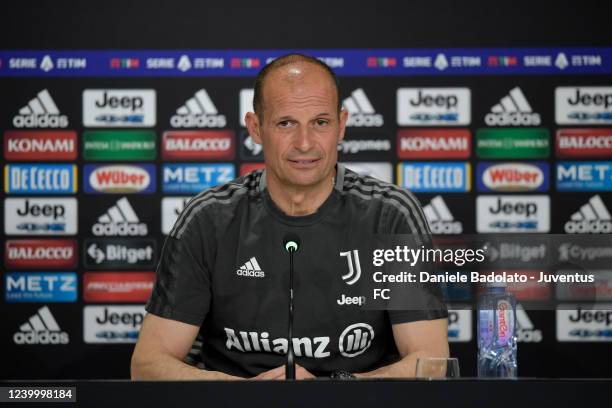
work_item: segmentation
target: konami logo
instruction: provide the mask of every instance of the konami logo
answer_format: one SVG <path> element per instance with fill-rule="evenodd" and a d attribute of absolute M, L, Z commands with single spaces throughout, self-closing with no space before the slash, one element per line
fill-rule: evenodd
<path fill-rule="evenodd" d="M 83 293 L 85 302 L 146 302 L 151 293 L 155 279 L 155 272 L 122 272 L 88 272 L 84 274 Z"/>
<path fill-rule="evenodd" d="M 529 163 L 511 162 L 502 163 L 490 162 L 480 162 L 477 167 L 478 177 L 478 191 L 520 192 L 547 191 L 549 186 L 549 168 L 547 163 L 543 162 L 533 162 Z"/>
<path fill-rule="evenodd" d="M 451 129 L 447 130 L 427 129 L 403 129 L 398 131 L 397 153 L 399 158 L 404 159 L 440 159 L 444 158 L 453 159 L 466 159 L 470 157 L 471 149 L 471 135 L 468 129 Z"/>
<path fill-rule="evenodd" d="M 162 152 L 162 158 L 168 160 L 196 160 L 200 159 L 205 160 L 233 160 L 235 152 L 235 135 L 233 131 L 227 130 L 214 131 L 168 131 L 163 133 Z"/>
<path fill-rule="evenodd" d="M 77 155 L 77 136 L 75 131 L 15 131 L 7 130 L 4 135 L 4 156 L 6 160 L 22 161 L 26 160 L 43 161 L 76 160 Z"/>
<path fill-rule="evenodd" d="M 156 191 L 156 169 L 154 165 L 150 164 L 145 164 L 141 165 L 84 165 L 84 189 L 86 193 L 97 194 L 104 193 L 117 194 L 152 193 Z"/>
<path fill-rule="evenodd" d="M 77 246 L 75 240 L 65 239 L 32 239 L 28 240 L 7 240 L 5 246 L 5 265 L 7 269 L 51 268 L 72 268 L 76 265 L 77 253 Z"/>

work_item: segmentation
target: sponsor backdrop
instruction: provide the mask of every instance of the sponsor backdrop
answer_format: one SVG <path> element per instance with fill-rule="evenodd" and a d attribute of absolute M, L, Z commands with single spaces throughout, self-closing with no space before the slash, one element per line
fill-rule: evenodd
<path fill-rule="evenodd" d="M 155 267 L 164 239 L 187 200 L 196 193 L 262 167 L 262 152 L 245 131 L 243 117 L 251 109 L 253 76 L 266 62 L 285 51 L 193 51 L 175 52 L 157 51 L 75 52 L 34 51 L 0 52 L 0 128 L 3 139 L 2 217 L 0 223 L 4 238 L 1 309 L 3 378 L 128 378 L 129 358 L 145 313 L 143 307 L 152 287 Z M 338 147 L 340 160 L 355 170 L 415 191 L 435 234 L 511 233 L 612 233 L 612 48 L 557 49 L 462 49 L 310 50 L 337 71 L 341 78 L 342 103 L 350 112 L 346 138 Z M 580 303 L 580 294 L 530 289 L 516 295 L 525 302 L 556 298 L 558 310 L 518 310 L 520 376 L 609 376 L 612 304 L 597 312 Z M 474 310 L 451 310 L 449 326 L 452 354 L 460 358 L 462 375 L 474 375 L 476 354 Z M 510 243 L 496 247 L 496 256 L 523 268 L 541 252 L 536 242 Z M 469 286 L 449 286 L 449 298 L 462 305 L 472 304 L 474 294 Z M 571 247 L 567 254 L 586 253 L 611 258 L 609 249 Z M 612 271 L 601 271 L 600 290 L 610 294 Z"/>

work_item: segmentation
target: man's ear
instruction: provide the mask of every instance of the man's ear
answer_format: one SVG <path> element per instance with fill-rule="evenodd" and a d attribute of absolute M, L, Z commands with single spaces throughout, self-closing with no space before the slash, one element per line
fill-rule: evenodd
<path fill-rule="evenodd" d="M 339 128 L 338 143 L 344 139 L 345 132 L 347 120 L 348 120 L 348 112 L 346 108 L 342 107 L 340 112 L 339 123 Z"/>
<path fill-rule="evenodd" d="M 262 140 L 260 130 L 260 126 L 259 117 L 255 113 L 251 112 L 247 112 L 245 116 L 245 123 L 248 130 L 249 134 L 257 144 L 262 144 Z"/>

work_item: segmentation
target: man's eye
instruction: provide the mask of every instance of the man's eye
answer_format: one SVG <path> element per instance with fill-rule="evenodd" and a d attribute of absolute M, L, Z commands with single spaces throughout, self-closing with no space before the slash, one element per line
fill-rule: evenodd
<path fill-rule="evenodd" d="M 327 120 L 322 119 L 318 119 L 316 122 L 318 126 L 325 126 L 329 124 L 329 121 Z"/>
<path fill-rule="evenodd" d="M 287 121 L 282 121 L 278 123 L 278 126 L 283 127 L 289 127 L 291 125 L 291 121 L 285 120 Z"/>

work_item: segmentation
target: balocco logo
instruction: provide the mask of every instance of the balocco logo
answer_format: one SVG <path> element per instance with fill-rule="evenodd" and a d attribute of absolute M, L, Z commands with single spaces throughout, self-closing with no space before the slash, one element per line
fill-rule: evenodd
<path fill-rule="evenodd" d="M 340 336 L 338 345 L 341 354 L 345 357 L 354 357 L 363 353 L 370 347 L 374 338 L 374 332 L 373 327 L 365 323 L 357 323 L 347 327 Z"/>

